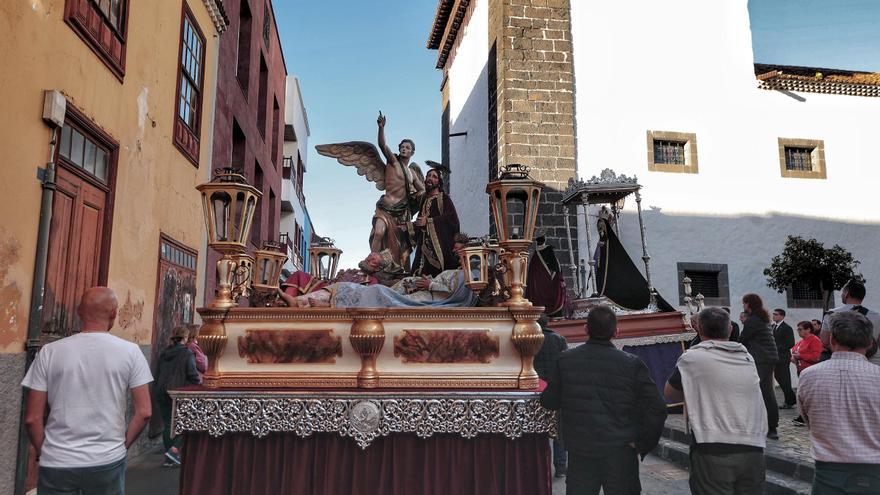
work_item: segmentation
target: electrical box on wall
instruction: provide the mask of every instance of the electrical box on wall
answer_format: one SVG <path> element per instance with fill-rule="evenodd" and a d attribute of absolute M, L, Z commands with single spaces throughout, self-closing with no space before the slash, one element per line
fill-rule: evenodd
<path fill-rule="evenodd" d="M 66 98 L 59 90 L 44 90 L 44 101 L 42 117 L 46 123 L 55 127 L 63 127 L 66 110 Z"/>

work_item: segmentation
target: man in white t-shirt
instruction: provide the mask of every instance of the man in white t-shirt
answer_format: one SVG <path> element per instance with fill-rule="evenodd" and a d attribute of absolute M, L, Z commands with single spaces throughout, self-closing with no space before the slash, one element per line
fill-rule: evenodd
<path fill-rule="evenodd" d="M 25 421 L 31 443 L 38 453 L 39 468 L 38 491 L 40 495 L 82 493 L 106 495 L 123 493 L 127 450 L 140 434 L 149 421 L 151 408 L 148 384 L 153 380 L 147 362 L 137 345 L 109 334 L 117 314 L 118 302 L 113 291 L 105 287 L 94 287 L 85 291 L 77 310 L 82 323 L 82 332 L 43 346 L 21 384 L 28 389 Z M 134 414 L 126 429 L 125 421 L 127 394 L 130 389 L 133 398 Z M 49 407 L 48 420 L 43 420 L 47 403 Z"/>

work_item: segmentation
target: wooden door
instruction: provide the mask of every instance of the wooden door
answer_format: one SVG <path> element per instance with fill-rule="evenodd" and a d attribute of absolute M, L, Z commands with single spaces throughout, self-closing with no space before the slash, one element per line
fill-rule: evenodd
<path fill-rule="evenodd" d="M 195 309 L 197 252 L 163 234 L 160 238 L 160 248 L 157 281 L 156 311 L 154 321 L 151 363 L 154 363 L 160 351 L 168 345 L 171 331 L 174 327 L 193 323 Z"/>
<path fill-rule="evenodd" d="M 57 188 L 54 196 L 47 265 L 46 285 L 43 304 L 42 332 L 56 338 L 64 337 L 79 330 L 79 321 L 74 312 L 85 289 L 98 284 L 103 238 L 107 193 L 78 174 L 62 166 L 58 166 L 56 180 Z"/>

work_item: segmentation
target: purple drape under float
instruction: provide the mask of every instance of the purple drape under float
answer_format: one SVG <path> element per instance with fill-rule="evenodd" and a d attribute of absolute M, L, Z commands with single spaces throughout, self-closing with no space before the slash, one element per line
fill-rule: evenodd
<path fill-rule="evenodd" d="M 657 386 L 662 396 L 665 383 L 675 367 L 678 358 L 682 353 L 682 342 L 670 342 L 639 346 L 625 346 L 621 349 L 626 352 L 637 356 L 643 360 L 648 367 L 652 378 Z"/>
<path fill-rule="evenodd" d="M 189 433 L 185 435 L 179 493 L 205 495 L 235 494 L 394 495 L 415 494 L 432 495 L 538 495 L 551 493 L 549 441 L 545 435 L 529 434 L 513 440 L 494 434 L 481 434 L 469 440 L 457 435 L 440 434 L 424 439 L 412 434 L 395 434 L 377 439 L 364 451 L 351 439 L 332 434 L 317 434 L 304 438 L 288 433 L 273 434 L 261 439 L 248 434 L 230 434 L 215 438 L 205 433 Z"/>

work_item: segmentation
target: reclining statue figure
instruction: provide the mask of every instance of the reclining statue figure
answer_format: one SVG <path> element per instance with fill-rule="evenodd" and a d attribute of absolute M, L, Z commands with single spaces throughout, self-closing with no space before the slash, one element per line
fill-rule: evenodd
<path fill-rule="evenodd" d="M 290 307 L 336 307 L 340 308 L 353 307 L 440 307 L 475 306 L 478 298 L 464 283 L 464 272 L 460 269 L 444 270 L 436 277 L 424 277 L 418 276 L 402 278 L 389 287 L 380 283 L 365 284 L 354 281 L 339 280 L 324 284 L 317 284 L 308 292 L 297 296 L 290 293 L 289 289 L 281 296 Z M 457 238 L 454 247 L 456 252 L 466 244 Z M 375 253 L 371 253 L 362 265 L 366 264 Z"/>

